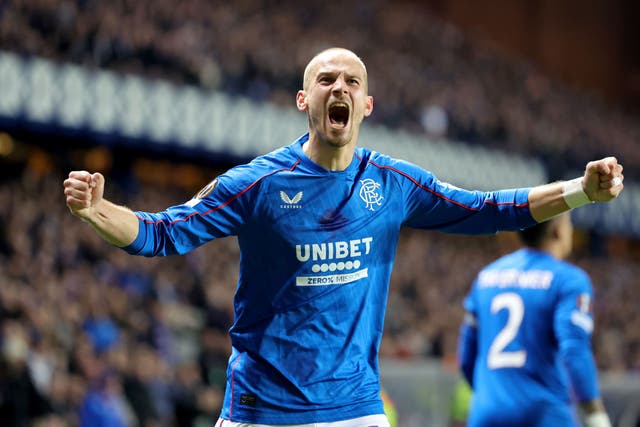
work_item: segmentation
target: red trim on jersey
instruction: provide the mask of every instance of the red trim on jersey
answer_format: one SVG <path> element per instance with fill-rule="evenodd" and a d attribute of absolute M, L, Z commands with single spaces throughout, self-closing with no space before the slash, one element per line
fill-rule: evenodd
<path fill-rule="evenodd" d="M 514 206 L 519 208 L 522 207 L 526 207 L 530 204 L 528 202 L 517 204 L 514 202 L 503 202 L 485 201 L 486 204 L 495 205 L 495 206 L 510 205 L 514 205 Z"/>
<path fill-rule="evenodd" d="M 239 363 L 242 356 L 243 355 L 239 355 L 232 367 L 231 370 L 231 392 L 229 410 L 229 418 L 231 422 L 233 419 L 232 414 L 233 410 L 234 396 L 234 388 L 235 384 L 234 379 L 235 369 L 238 364 Z"/>
<path fill-rule="evenodd" d="M 259 182 L 265 178 L 274 174 L 284 171 L 293 171 L 297 166 L 300 162 L 300 158 L 289 168 L 284 168 L 273 171 L 260 177 L 253 182 L 249 185 L 243 190 L 233 196 L 229 199 L 218 206 L 207 211 L 201 213 L 199 212 L 195 212 L 186 216 L 186 217 L 174 220 L 168 223 L 169 226 L 178 222 L 184 222 L 188 220 L 193 216 L 198 215 L 205 216 L 217 211 L 227 206 L 248 191 Z M 147 224 L 153 224 L 153 225 L 165 222 L 164 220 L 150 221 L 140 217 L 136 217 L 140 220 Z"/>
<path fill-rule="evenodd" d="M 457 201 L 450 199 L 442 194 L 435 191 L 430 188 L 425 186 L 421 184 L 412 177 L 406 173 L 395 168 L 390 166 L 382 166 L 370 160 L 369 163 L 376 167 L 380 169 L 387 169 L 397 173 L 403 176 L 408 179 L 420 188 L 426 191 L 431 193 L 437 197 L 458 206 L 471 211 L 479 211 L 479 209 L 468 206 L 461 203 Z"/>
<path fill-rule="evenodd" d="M 438 192 L 437 192 L 430 188 L 423 185 L 406 173 L 402 171 L 391 166 L 385 166 L 379 165 L 369 159 L 369 163 L 376 167 L 380 169 L 387 169 L 397 173 L 403 176 L 408 179 L 420 188 L 426 191 L 431 193 L 437 197 L 442 199 L 457 206 L 461 207 L 468 210 L 476 212 L 481 209 L 471 207 L 449 198 Z M 504 205 L 513 205 L 516 207 L 526 207 L 530 204 L 528 202 L 521 204 L 517 204 L 513 202 L 496 202 L 484 200 L 486 204 L 497 206 Z"/>

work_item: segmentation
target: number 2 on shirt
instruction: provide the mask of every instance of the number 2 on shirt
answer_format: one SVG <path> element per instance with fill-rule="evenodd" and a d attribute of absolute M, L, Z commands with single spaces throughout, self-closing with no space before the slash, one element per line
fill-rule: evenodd
<path fill-rule="evenodd" d="M 515 293 L 504 293 L 496 296 L 492 299 L 491 306 L 491 312 L 496 313 L 506 308 L 508 312 L 508 317 L 507 322 L 503 329 L 497 334 L 490 347 L 487 361 L 489 369 L 510 368 L 518 368 L 525 365 L 527 354 L 525 350 L 513 351 L 506 351 L 504 350 L 515 337 L 521 324 L 524 314 L 524 305 L 520 296 Z"/>

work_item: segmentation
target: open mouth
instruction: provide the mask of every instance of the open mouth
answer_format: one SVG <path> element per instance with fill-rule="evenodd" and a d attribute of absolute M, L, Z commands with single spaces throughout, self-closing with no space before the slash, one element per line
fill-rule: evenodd
<path fill-rule="evenodd" d="M 335 103 L 330 106 L 328 111 L 329 115 L 329 120 L 331 124 L 337 127 L 344 127 L 347 125 L 349 118 L 349 108 L 347 104 L 341 103 Z"/>

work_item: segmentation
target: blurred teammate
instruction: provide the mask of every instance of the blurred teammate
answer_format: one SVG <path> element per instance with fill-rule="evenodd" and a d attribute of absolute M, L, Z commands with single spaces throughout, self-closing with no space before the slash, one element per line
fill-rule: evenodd
<path fill-rule="evenodd" d="M 378 352 L 383 329 L 389 282 L 400 229 L 404 226 L 458 233 L 492 233 L 523 228 L 585 202 L 614 200 L 622 189 L 622 168 L 613 157 L 589 163 L 583 177 L 565 184 L 551 184 L 534 188 L 489 192 L 465 191 L 440 182 L 430 173 L 414 165 L 356 146 L 362 120 L 373 112 L 373 98 L 369 96 L 366 66 L 352 51 L 331 48 L 315 56 L 306 67 L 302 88 L 296 95 L 297 108 L 308 115 L 309 131 L 292 143 L 220 175 L 191 200 L 158 213 L 136 212 L 103 199 L 104 179 L 98 172 L 74 171 L 64 183 L 67 204 L 72 213 L 90 223 L 104 239 L 135 255 L 156 256 L 187 252 L 215 238 L 237 234 L 241 253 L 240 273 L 234 300 L 235 318 L 231 328 L 232 354 L 228 363 L 226 395 L 218 426 L 315 425 L 338 427 L 388 426 L 380 394 Z"/>
<path fill-rule="evenodd" d="M 472 427 L 528 426 L 535 427 L 560 426 L 567 427 L 580 425 L 572 400 L 574 396 L 584 411 L 586 426 L 591 427 L 611 427 L 599 393 L 597 373 L 591 349 L 593 291 L 589 276 L 579 268 L 562 260 L 571 253 L 573 229 L 569 212 L 520 232 L 520 237 L 526 247 L 498 259 L 479 273 L 464 304 L 467 312 L 462 328 L 459 355 L 463 374 L 474 389 L 468 425 Z"/>

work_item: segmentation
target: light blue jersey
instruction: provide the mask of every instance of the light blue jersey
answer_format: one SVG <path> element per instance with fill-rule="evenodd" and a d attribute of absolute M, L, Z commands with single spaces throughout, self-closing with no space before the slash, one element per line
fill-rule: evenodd
<path fill-rule="evenodd" d="M 576 266 L 556 259 L 544 252 L 527 248 L 502 257 L 481 271 L 464 303 L 467 314 L 462 330 L 459 354 L 464 375 L 474 388 L 468 425 L 472 427 L 528 426 L 535 427 L 560 426 L 566 427 L 579 426 L 573 400 L 586 401 L 598 398 L 597 373 L 590 345 L 593 323 L 591 307 L 592 287 L 587 274 Z"/>
<path fill-rule="evenodd" d="M 379 382 L 378 351 L 382 335 L 389 283 L 400 229 L 405 226 L 459 233 L 486 233 L 523 228 L 534 223 L 528 208 L 528 189 L 483 192 L 462 190 L 440 182 L 430 173 L 410 164 L 361 148 L 356 149 L 351 165 L 345 171 L 329 172 L 310 160 L 303 152 L 302 145 L 309 137 L 305 135 L 292 144 L 257 158 L 248 164 L 235 167 L 218 177 L 192 200 L 159 213 L 135 212 L 140 220 L 139 237 L 126 249 L 129 253 L 148 256 L 185 253 L 215 238 L 236 235 L 240 246 L 240 273 L 234 300 L 235 317 L 230 333 L 233 347 L 227 371 L 227 387 L 221 417 L 233 421 L 266 424 L 294 424 L 336 421 L 383 413 Z"/>

